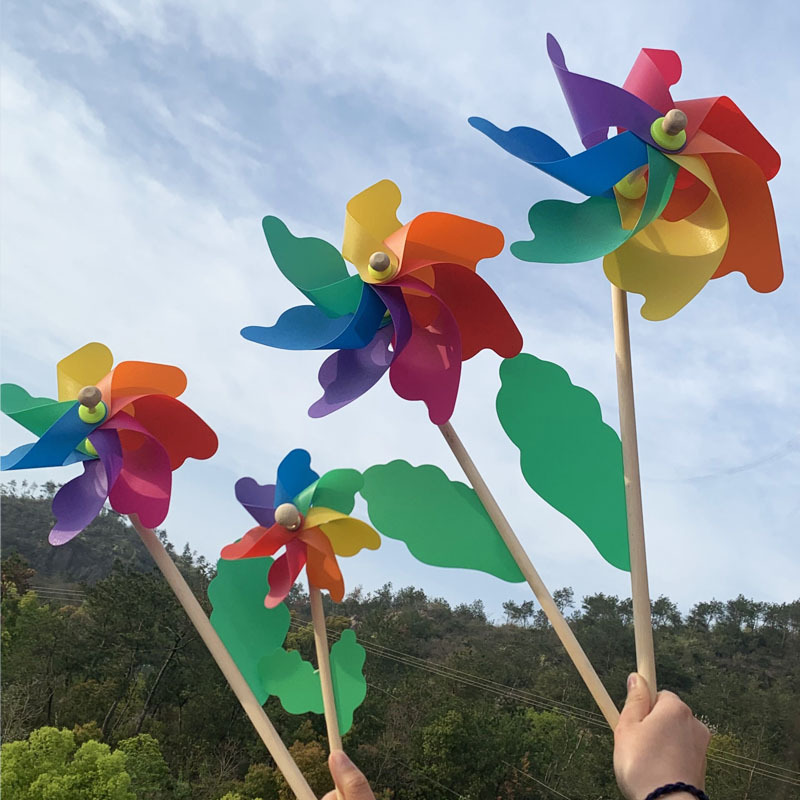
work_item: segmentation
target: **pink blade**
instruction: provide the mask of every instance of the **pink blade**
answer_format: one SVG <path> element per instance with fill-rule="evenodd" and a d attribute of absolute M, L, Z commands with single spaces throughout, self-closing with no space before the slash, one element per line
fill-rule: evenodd
<path fill-rule="evenodd" d="M 273 564 L 268 573 L 269 592 L 265 598 L 264 605 L 268 608 L 275 608 L 285 599 L 306 562 L 306 544 L 296 539 L 287 544 L 285 552 Z"/>

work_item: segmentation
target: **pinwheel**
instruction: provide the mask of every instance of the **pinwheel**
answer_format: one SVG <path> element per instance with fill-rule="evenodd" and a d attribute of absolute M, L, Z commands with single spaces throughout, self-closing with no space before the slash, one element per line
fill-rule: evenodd
<path fill-rule="evenodd" d="M 178 399 L 187 386 L 186 376 L 178 367 L 130 360 L 114 366 L 111 351 L 101 343 L 89 343 L 57 363 L 58 400 L 33 396 L 16 384 L 2 384 L 0 395 L 1 410 L 38 437 L 34 443 L 23 445 L 2 458 L 2 470 L 55 467 L 83 462 L 84 473 L 61 487 L 53 499 L 53 513 L 57 520 L 48 538 L 53 545 L 62 545 L 76 536 L 100 513 L 107 500 L 116 512 L 130 515 L 131 522 L 231 686 L 240 703 L 297 796 L 309 800 L 315 797 L 285 746 L 222 643 L 194 595 L 152 528 L 163 523 L 170 505 L 172 472 L 188 458 L 208 459 L 217 451 L 217 437 L 209 426 Z"/>
<path fill-rule="evenodd" d="M 779 288 L 783 272 L 775 218 L 767 182 L 779 172 L 780 156 L 728 96 L 674 102 L 670 90 L 682 75 L 680 57 L 671 50 L 642 49 L 623 87 L 571 72 L 556 39 L 548 34 L 547 50 L 586 151 L 574 156 L 541 131 L 521 126 L 505 132 L 486 120 L 475 116 L 468 121 L 507 151 L 590 197 L 580 205 L 551 199 L 532 206 L 529 217 L 535 239 L 512 244 L 511 252 L 522 260 L 557 263 L 584 261 L 604 256 L 604 270 L 609 280 L 620 289 L 645 296 L 641 314 L 649 320 L 664 320 L 683 308 L 711 280 L 741 270 L 753 290 L 766 293 Z M 610 126 L 617 126 L 619 134 L 607 139 Z"/>
<path fill-rule="evenodd" d="M 241 335 L 258 343 L 289 350 L 336 350 L 320 368 L 319 381 L 325 393 L 308 411 L 312 417 L 322 417 L 355 400 L 375 384 L 388 369 L 393 389 L 404 399 L 424 401 L 432 422 L 440 425 L 448 421 L 456 403 L 462 362 L 488 347 L 504 357 L 518 354 L 523 343 L 518 329 L 494 291 L 475 271 L 478 260 L 499 254 L 504 244 L 501 231 L 479 222 L 440 212 L 423 213 L 404 226 L 395 217 L 401 197 L 397 185 L 385 179 L 352 198 L 347 205 L 342 254 L 321 239 L 296 239 L 277 217 L 264 217 L 263 228 L 275 262 L 286 277 L 315 304 L 288 309 L 272 327 L 245 327 Z M 343 257 L 356 267 L 357 275 L 349 275 Z"/>
<path fill-rule="evenodd" d="M 616 707 L 483 480 L 450 422 L 457 396 L 462 362 L 488 347 L 507 359 L 519 355 L 523 338 L 499 298 L 475 272 L 478 260 L 498 254 L 504 245 L 501 231 L 481 223 L 440 212 L 423 213 L 404 226 L 395 217 L 401 195 L 394 183 L 385 179 L 352 198 L 347 205 L 342 253 L 320 239 L 296 239 L 276 217 L 265 217 L 262 226 L 278 269 L 315 305 L 288 309 L 272 327 L 245 327 L 241 334 L 251 341 L 284 349 L 335 349 L 319 370 L 319 380 L 325 394 L 309 410 L 311 417 L 322 417 L 362 396 L 388 370 L 392 387 L 402 398 L 422 401 L 475 490 L 475 494 L 523 577 L 527 580 L 594 698 L 613 728 L 618 716 Z M 311 548 L 297 537 L 275 577 L 282 595 L 302 567 L 304 551 L 311 564 Z M 252 538 L 232 546 L 246 550 L 263 540 L 262 555 L 290 541 L 290 532 L 272 529 L 269 535 L 262 529 L 274 519 L 269 512 Z M 356 267 L 357 275 L 349 274 L 344 258 Z M 307 525 L 318 524 L 313 515 Z"/>
<path fill-rule="evenodd" d="M 342 749 L 331 677 L 325 620 L 320 589 L 328 590 L 334 602 L 341 602 L 344 595 L 344 582 L 335 556 L 353 556 L 365 548 L 374 550 L 380 546 L 380 537 L 369 524 L 348 516 L 354 506 L 354 495 L 364 481 L 355 470 L 334 470 L 321 477 L 310 468 L 310 455 L 306 450 L 297 449 L 290 452 L 279 465 L 275 484 L 260 485 L 252 478 L 240 478 L 235 488 L 237 498 L 259 524 L 238 541 L 223 548 L 221 558 L 230 560 L 271 556 L 284 547 L 286 551 L 271 565 L 267 578 L 269 590 L 264 602 L 266 608 L 275 608 L 285 599 L 303 567 L 306 566 L 326 722 L 331 749 Z"/>
<path fill-rule="evenodd" d="M 623 87 L 571 72 L 554 37 L 547 35 L 547 51 L 586 151 L 572 157 L 554 140 L 538 130 L 522 127 L 504 131 L 482 118 L 470 117 L 470 123 L 512 154 L 590 197 L 580 205 L 552 199 L 535 204 L 528 213 L 534 240 L 512 244 L 511 251 L 521 260 L 560 263 L 604 257 L 604 272 L 611 282 L 621 428 L 626 490 L 637 667 L 655 696 L 656 686 L 637 446 L 626 291 L 643 295 L 642 317 L 659 321 L 674 315 L 698 294 L 710 279 L 741 271 L 754 291 L 773 292 L 782 282 L 782 266 L 775 218 L 767 182 L 779 171 L 780 157 L 731 99 L 725 96 L 674 102 L 670 91 L 683 70 L 677 53 L 667 50 L 642 49 Z M 607 138 L 612 125 L 619 133 Z"/>
<path fill-rule="evenodd" d="M 161 524 L 168 513 L 171 491 L 171 473 L 189 457 L 207 459 L 217 450 L 217 436 L 192 410 L 176 399 L 186 389 L 186 377 L 178 367 L 142 362 L 123 362 L 112 368 L 113 356 L 105 345 L 90 342 L 57 364 L 58 400 L 34 398 L 14 383 L 2 385 L 2 410 L 40 438 L 2 458 L 3 470 L 60 466 L 81 461 L 85 472 L 62 486 L 53 499 L 53 512 L 57 520 L 49 536 L 51 545 L 63 545 L 85 528 L 101 511 L 106 501 L 120 514 L 136 514 L 144 526 L 151 528 Z"/>

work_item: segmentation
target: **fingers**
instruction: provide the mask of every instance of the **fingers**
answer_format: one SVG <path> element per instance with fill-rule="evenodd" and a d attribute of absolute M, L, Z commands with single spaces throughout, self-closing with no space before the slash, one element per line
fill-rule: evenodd
<path fill-rule="evenodd" d="M 339 797 L 343 800 L 376 800 L 367 780 L 361 772 L 352 762 L 343 751 L 335 750 L 330 755 L 328 761 L 330 770 L 337 788 Z M 337 800 L 337 792 L 333 791 L 327 794 L 323 800 Z"/>
<path fill-rule="evenodd" d="M 650 696 L 648 686 L 644 678 L 636 673 L 632 673 L 628 679 L 627 686 L 628 692 L 625 704 L 620 716 L 619 725 L 625 725 L 642 721 L 651 712 Z"/>

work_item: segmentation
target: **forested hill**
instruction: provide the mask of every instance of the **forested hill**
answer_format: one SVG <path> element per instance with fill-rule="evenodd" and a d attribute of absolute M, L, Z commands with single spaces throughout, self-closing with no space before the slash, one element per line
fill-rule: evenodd
<path fill-rule="evenodd" d="M 52 487 L 43 491 L 5 491 L 3 497 L 2 735 L 4 743 L 3 785 L 41 767 L 43 759 L 23 758 L 30 734 L 42 753 L 79 753 L 83 765 L 105 753 L 104 770 L 126 770 L 132 790 L 112 796 L 132 800 L 280 800 L 291 797 L 215 666 L 158 572 L 121 519 L 108 513 L 72 543 L 57 549 L 47 545 Z M 352 626 L 367 651 L 366 675 L 370 689 L 344 745 L 372 781 L 378 800 L 564 798 L 575 800 L 618 798 L 611 771 L 611 735 L 545 620 L 533 605 L 508 603 L 504 624 L 488 623 L 480 602 L 454 607 L 417 589 L 387 587 L 369 594 L 356 590 L 337 606 L 326 605 L 331 632 Z M 793 800 L 800 797 L 800 602 L 778 605 L 741 598 L 700 602 L 683 616 L 666 597 L 653 604 L 657 655 L 661 685 L 677 691 L 714 730 L 709 766 L 709 794 L 717 800 Z M 567 588 L 557 594 L 578 637 L 616 701 L 622 699 L 626 677 L 634 662 L 630 601 L 600 594 L 577 600 Z M 321 716 L 289 717 L 272 698 L 266 708 L 319 796 L 330 786 L 325 764 L 325 732 Z M 296 591 L 290 597 L 293 620 L 286 646 L 313 660 L 308 598 Z M 185 550 L 174 558 L 208 611 L 205 593 L 213 567 Z"/>
<path fill-rule="evenodd" d="M 36 572 L 38 583 L 47 586 L 71 586 L 80 582 L 92 584 L 110 575 L 115 560 L 138 571 L 152 570 L 152 561 L 143 544 L 124 518 L 111 511 L 105 511 L 79 536 L 66 546 L 53 547 L 48 542 L 48 534 L 55 521 L 51 509 L 52 499 L 58 487 L 53 484 L 26 486 L 11 482 L 2 485 L 2 535 L 1 543 L 4 557 L 13 552 L 19 553 Z"/>

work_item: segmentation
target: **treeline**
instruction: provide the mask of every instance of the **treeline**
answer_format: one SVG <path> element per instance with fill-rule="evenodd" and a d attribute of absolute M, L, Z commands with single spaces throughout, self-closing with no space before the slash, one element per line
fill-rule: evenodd
<path fill-rule="evenodd" d="M 38 748 L 63 754 L 63 764 L 47 768 L 66 773 L 91 756 L 128 776 L 115 798 L 265 800 L 291 797 L 200 640 L 122 518 L 106 512 L 65 551 L 83 541 L 87 549 L 71 556 L 54 556 L 46 543 L 52 488 L 6 487 L 3 494 L 2 669 L 2 728 L 4 745 L 3 796 L 29 798 L 7 782 L 26 769 L 45 769 L 30 756 Z M 385 587 L 374 593 L 353 592 L 339 605 L 327 607 L 330 632 L 353 626 L 367 653 L 368 696 L 344 745 L 370 778 L 379 798 L 402 800 L 456 797 L 478 800 L 500 798 L 618 798 L 611 771 L 611 735 L 541 613 L 531 604 L 507 603 L 505 624 L 488 623 L 480 602 L 454 607 L 417 589 Z M 685 617 L 666 597 L 653 603 L 659 673 L 663 688 L 676 690 L 715 731 L 709 768 L 709 794 L 728 800 L 787 800 L 798 796 L 800 771 L 800 604 L 766 604 L 742 598 L 698 603 Z M 620 701 L 634 657 L 630 601 L 597 593 L 578 602 L 568 588 L 556 594 L 576 633 L 615 699 Z M 292 717 L 271 699 L 266 708 L 317 792 L 331 788 L 325 762 L 324 722 L 320 716 Z M 293 620 L 286 645 L 314 658 L 307 596 L 296 591 L 289 597 Z M 209 612 L 205 591 L 214 567 L 187 549 L 172 556 Z M 84 583 L 69 580 L 73 568 Z"/>

